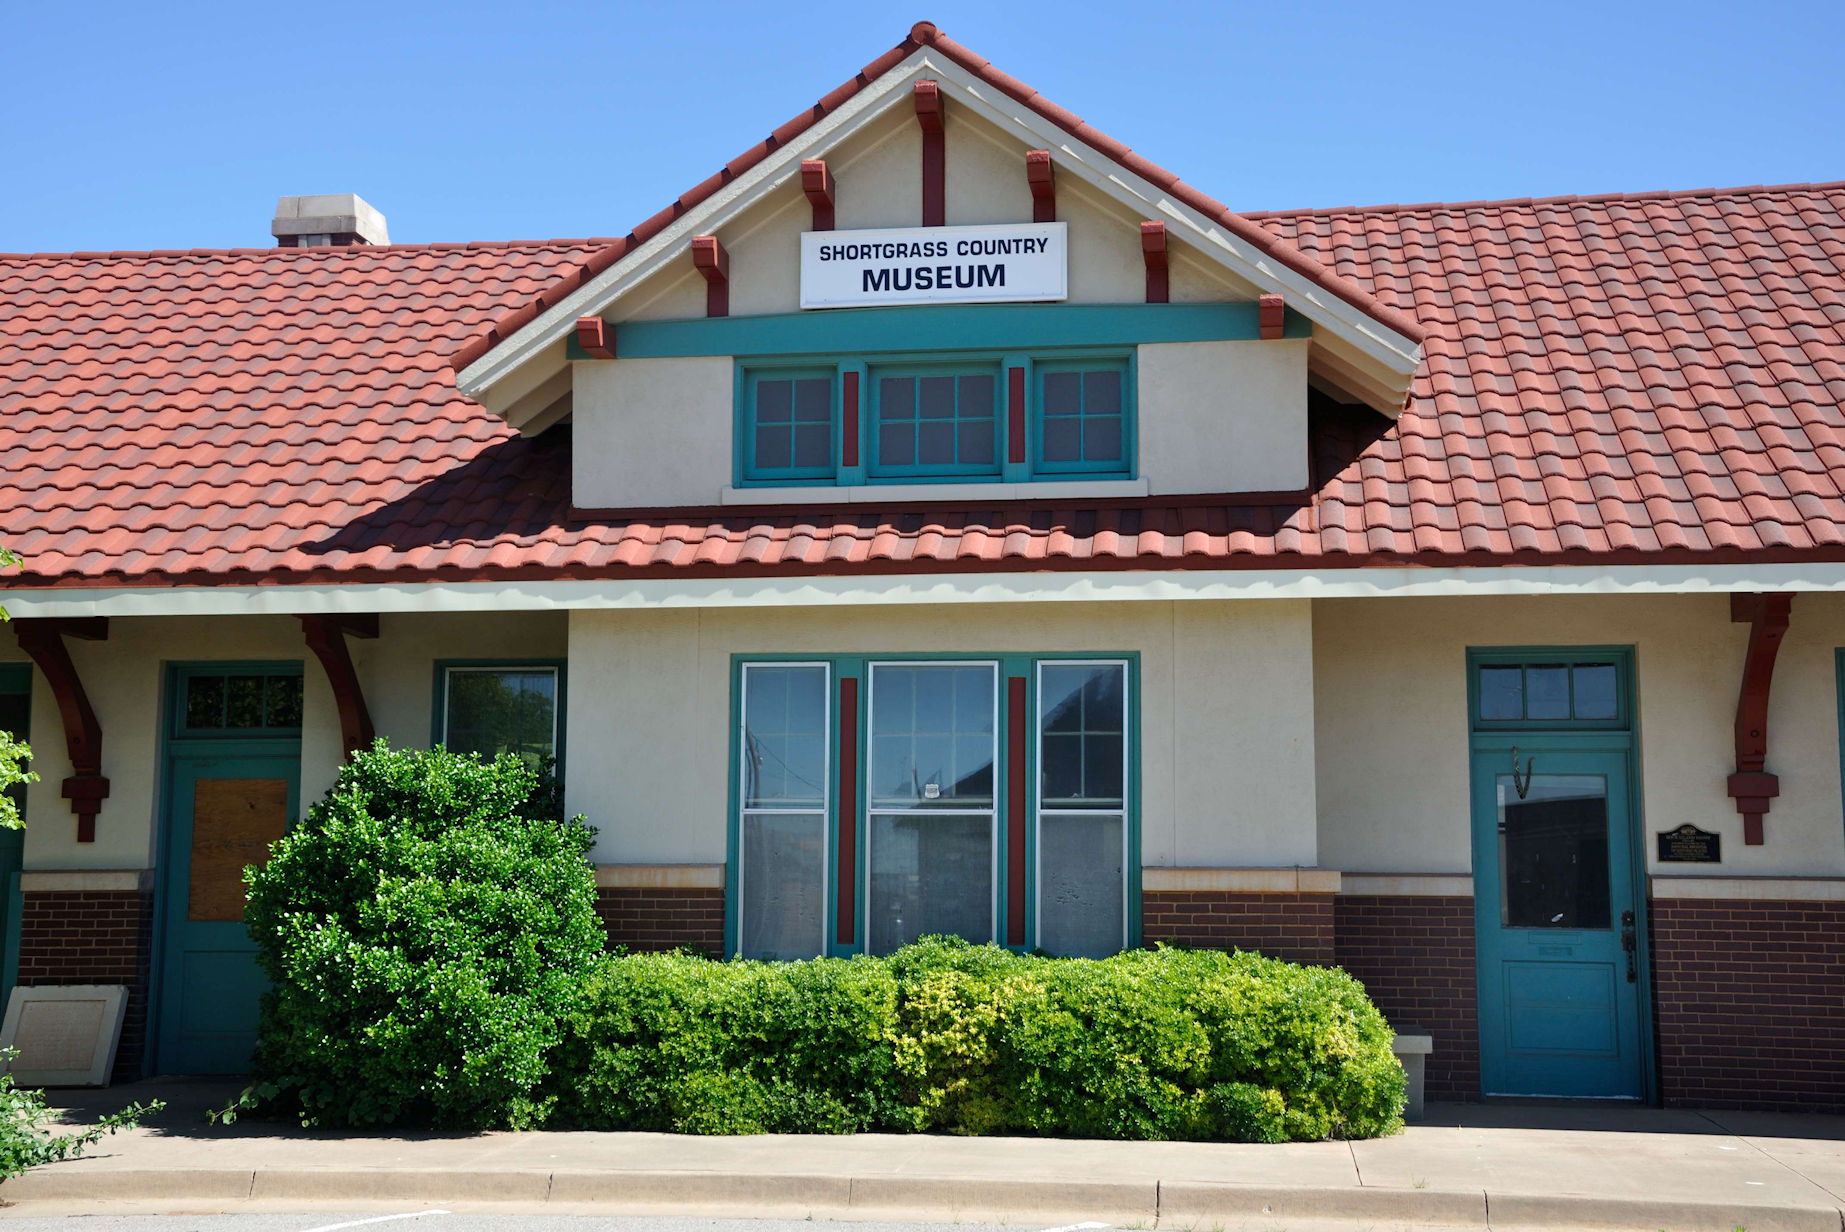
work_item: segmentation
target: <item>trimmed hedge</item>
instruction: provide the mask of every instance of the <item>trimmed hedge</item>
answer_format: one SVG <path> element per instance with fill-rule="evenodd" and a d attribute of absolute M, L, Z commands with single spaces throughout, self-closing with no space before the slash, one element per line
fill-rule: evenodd
<path fill-rule="evenodd" d="M 1150 1139 L 1277 1141 L 1382 1135 L 1400 1127 L 1405 1078 L 1390 1050 L 1392 1031 L 1356 981 L 1339 970 L 1296 966 L 1250 953 L 1138 950 L 1102 960 L 1040 958 L 933 937 L 886 958 L 823 959 L 797 963 L 715 962 L 681 953 L 612 958 L 584 990 L 553 1066 L 556 1125 L 701 1133 L 916 1131 Z"/>

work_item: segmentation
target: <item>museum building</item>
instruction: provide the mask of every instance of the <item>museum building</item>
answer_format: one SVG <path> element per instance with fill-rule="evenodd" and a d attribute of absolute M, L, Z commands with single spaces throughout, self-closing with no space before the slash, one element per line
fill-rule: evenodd
<path fill-rule="evenodd" d="M 622 238 L 397 246 L 359 197 L 283 198 L 269 249 L 0 256 L 0 537 L 25 563 L 0 575 L 0 723 L 36 748 L 26 830 L 0 848 L 5 985 L 124 985 L 128 1006 L 114 1076 L 235 1071 L 247 1064 L 261 985 L 243 929 L 241 873 L 371 740 L 558 759 L 569 809 L 596 825 L 599 904 L 613 944 L 782 959 L 887 951 L 927 932 L 1080 956 L 1166 941 L 1248 949 L 1352 971 L 1394 1024 L 1430 1031 L 1432 1098 L 1534 1095 L 1845 1112 L 1845 837 L 1839 687 L 1845 620 L 1845 184 L 1236 214 L 926 24 Z"/>

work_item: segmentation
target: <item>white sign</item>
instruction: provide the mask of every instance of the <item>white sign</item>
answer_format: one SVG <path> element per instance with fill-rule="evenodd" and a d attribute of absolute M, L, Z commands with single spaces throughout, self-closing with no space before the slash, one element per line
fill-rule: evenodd
<path fill-rule="evenodd" d="M 1067 296 L 1067 234 L 1064 222 L 999 225 L 802 233 L 800 307 L 817 308 L 915 304 L 1064 300 Z"/>

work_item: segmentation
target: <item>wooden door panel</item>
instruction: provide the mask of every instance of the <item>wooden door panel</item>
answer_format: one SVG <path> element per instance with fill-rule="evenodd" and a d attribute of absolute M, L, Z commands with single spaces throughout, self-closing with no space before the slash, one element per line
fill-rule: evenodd
<path fill-rule="evenodd" d="M 187 919 L 193 921 L 237 921 L 243 918 L 246 895 L 242 872 L 247 865 L 267 863 L 270 844 L 284 835 L 288 818 L 289 781 L 285 779 L 199 779 L 195 782 Z"/>

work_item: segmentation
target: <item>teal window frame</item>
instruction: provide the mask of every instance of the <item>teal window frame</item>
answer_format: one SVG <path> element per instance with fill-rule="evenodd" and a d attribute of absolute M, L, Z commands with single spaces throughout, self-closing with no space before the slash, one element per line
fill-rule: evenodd
<path fill-rule="evenodd" d="M 1025 941 L 1012 950 L 1029 953 L 1039 944 L 1040 668 L 1047 664 L 1120 664 L 1125 670 L 1123 950 L 1142 944 L 1141 731 L 1140 657 L 1138 652 L 968 653 L 871 653 L 840 655 L 788 652 L 734 654 L 731 659 L 729 719 L 725 945 L 728 955 L 741 953 L 741 868 L 743 677 L 747 665 L 813 665 L 827 668 L 827 728 L 829 736 L 824 832 L 824 956 L 845 957 L 868 952 L 869 841 L 870 815 L 868 800 L 871 671 L 872 665 L 935 664 L 996 665 L 998 683 L 995 774 L 994 881 L 993 915 L 996 941 L 1004 945 L 1010 890 L 1008 791 L 1012 739 L 1007 729 L 1006 681 L 1014 676 L 1026 679 L 1025 779 Z M 851 735 L 857 751 L 853 817 L 841 822 L 839 789 L 840 682 L 857 680 L 857 724 Z M 838 855 L 843 823 L 852 825 L 855 857 L 852 945 L 838 944 Z"/>
<path fill-rule="evenodd" d="M 529 671 L 550 669 L 556 672 L 556 697 L 554 705 L 554 771 L 559 784 L 563 784 L 566 761 L 567 660 L 560 658 L 435 659 L 433 666 L 432 708 L 429 747 L 445 746 L 449 679 L 451 671 Z"/>
<path fill-rule="evenodd" d="M 1047 477 L 1130 478 L 1135 474 L 1137 413 L 1136 397 L 1137 369 L 1135 354 L 1105 353 L 1048 356 L 1033 362 L 1028 372 L 1028 430 L 1031 444 L 1030 457 L 1034 474 Z M 1050 462 L 1045 454 L 1047 411 L 1043 385 L 1047 375 L 1086 372 L 1113 370 L 1120 374 L 1120 459 Z M 1079 422 L 1086 422 L 1090 417 L 1085 413 Z"/>
<path fill-rule="evenodd" d="M 827 484 L 836 482 L 841 450 L 841 370 L 836 364 L 754 362 L 738 367 L 739 414 L 737 420 L 736 449 L 738 473 L 742 480 L 778 485 Z M 814 467 L 764 465 L 756 455 L 758 419 L 757 410 L 759 387 L 763 380 L 797 380 L 826 379 L 829 383 L 829 457 L 826 465 Z"/>
<path fill-rule="evenodd" d="M 304 725 L 243 728 L 196 728 L 187 726 L 186 717 L 191 681 L 198 678 L 215 677 L 225 678 L 253 676 L 272 677 L 291 677 L 303 680 L 303 719 L 305 719 L 305 684 L 303 664 L 299 661 L 227 661 L 176 665 L 171 668 L 170 677 L 173 692 L 167 714 L 166 735 L 168 739 L 183 741 L 210 740 L 299 740 Z"/>
<path fill-rule="evenodd" d="M 1467 689 L 1470 730 L 1475 732 L 1512 731 L 1546 731 L 1623 732 L 1634 727 L 1634 658 L 1632 646 L 1586 646 L 1495 648 L 1469 648 L 1467 652 Z M 1588 719 L 1560 718 L 1483 719 L 1481 668 L 1512 668 L 1577 667 L 1612 663 L 1616 672 L 1615 698 L 1617 711 L 1613 717 Z M 1574 713 L 1574 672 L 1570 676 Z M 1528 700 L 1528 685 L 1522 691 Z"/>
<path fill-rule="evenodd" d="M 865 429 L 861 431 L 861 451 L 868 460 L 868 479 L 906 481 L 947 479 L 967 481 L 999 481 L 1003 476 L 1008 447 L 1006 428 L 1007 373 L 1003 358 L 995 356 L 957 360 L 938 360 L 927 363 L 872 361 L 867 364 L 867 389 L 860 392 L 868 412 Z M 893 463 L 883 459 L 883 384 L 885 380 L 909 380 L 917 383 L 930 378 L 949 378 L 955 381 L 956 396 L 957 454 L 960 426 L 975 419 L 959 415 L 962 378 L 985 377 L 992 381 L 993 403 L 990 419 L 992 435 L 992 459 L 985 463 Z M 910 436 L 913 448 L 920 454 L 922 426 L 929 422 L 913 404 L 911 416 L 901 422 L 913 425 Z"/>

